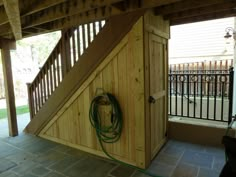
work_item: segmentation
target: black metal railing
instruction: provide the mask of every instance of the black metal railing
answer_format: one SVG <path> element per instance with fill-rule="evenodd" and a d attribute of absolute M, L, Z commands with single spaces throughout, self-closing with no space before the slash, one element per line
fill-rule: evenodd
<path fill-rule="evenodd" d="M 233 67 L 228 70 L 199 70 L 177 71 L 170 71 L 169 76 L 169 115 L 202 119 L 220 121 L 225 122 L 229 122 L 231 118 L 232 113 L 233 81 Z"/>

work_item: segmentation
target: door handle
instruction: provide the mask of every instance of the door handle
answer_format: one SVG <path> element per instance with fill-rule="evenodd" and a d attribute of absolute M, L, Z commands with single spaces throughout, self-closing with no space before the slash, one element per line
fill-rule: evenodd
<path fill-rule="evenodd" d="M 156 101 L 154 97 L 153 96 L 149 96 L 149 101 L 148 99 L 149 103 L 153 103 L 153 105 Z"/>
<path fill-rule="evenodd" d="M 166 95 L 166 91 L 164 89 L 163 91 L 159 91 L 159 92 L 152 94 L 154 95 L 149 96 L 149 101 L 148 99 L 149 103 L 153 103 L 153 105 L 156 101 L 156 100 L 160 99 L 160 98 L 165 96 Z"/>

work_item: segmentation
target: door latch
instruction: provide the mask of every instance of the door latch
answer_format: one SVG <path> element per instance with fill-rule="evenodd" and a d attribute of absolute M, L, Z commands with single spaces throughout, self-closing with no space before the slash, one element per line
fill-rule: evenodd
<path fill-rule="evenodd" d="M 153 103 L 153 105 L 156 101 L 154 97 L 153 96 L 149 96 L 149 101 L 148 99 L 149 103 Z"/>

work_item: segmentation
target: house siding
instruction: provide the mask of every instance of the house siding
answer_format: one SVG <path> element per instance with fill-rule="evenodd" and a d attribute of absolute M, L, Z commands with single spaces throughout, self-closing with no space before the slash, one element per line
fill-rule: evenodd
<path fill-rule="evenodd" d="M 220 60 L 231 59 L 233 58 L 233 41 L 231 40 L 230 44 L 226 44 L 226 40 L 224 39 L 225 31 L 226 27 L 234 27 L 234 17 L 230 18 L 226 18 L 214 20 L 195 23 L 189 23 L 191 24 L 172 26 L 171 29 L 171 38 L 169 43 L 169 47 L 170 51 L 169 54 L 170 64 L 179 63 L 183 63 Z"/>

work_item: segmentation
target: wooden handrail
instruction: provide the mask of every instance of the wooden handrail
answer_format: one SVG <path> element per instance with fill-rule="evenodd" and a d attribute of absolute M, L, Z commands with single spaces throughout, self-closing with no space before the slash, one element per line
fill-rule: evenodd
<path fill-rule="evenodd" d="M 105 21 L 98 21 L 100 22 L 95 22 L 87 24 L 83 24 L 76 28 L 72 28 L 62 32 L 61 38 L 58 42 L 54 49 L 50 54 L 48 58 L 34 79 L 31 84 L 27 84 L 28 90 L 28 96 L 30 111 L 30 116 L 32 120 L 34 117 L 60 84 L 65 76 L 78 61 L 80 57 L 84 54 L 86 50 L 94 39 L 95 37 L 105 24 Z"/>

